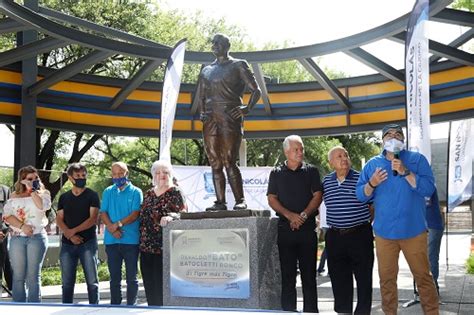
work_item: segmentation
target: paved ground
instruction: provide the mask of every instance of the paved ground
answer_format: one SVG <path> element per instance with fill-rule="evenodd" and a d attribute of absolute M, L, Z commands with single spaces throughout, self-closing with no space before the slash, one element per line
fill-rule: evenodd
<path fill-rule="evenodd" d="M 466 260 L 469 255 L 471 238 L 471 233 L 449 235 L 448 246 L 446 244 L 446 235 L 443 239 L 440 257 L 440 280 L 439 278 L 441 300 L 444 304 L 440 306 L 440 314 L 474 314 L 474 275 L 467 275 L 464 266 Z M 401 254 L 400 263 L 400 270 L 398 283 L 399 287 L 399 314 L 422 314 L 420 303 L 404 309 L 401 305 L 413 298 L 413 281 L 405 260 Z M 329 314 L 333 312 L 333 297 L 329 277 L 323 276 L 318 278 L 319 309 L 323 313 Z M 56 314 L 74 314 L 94 312 L 99 312 L 99 309 L 84 307 L 71 309 L 63 306 L 51 307 L 47 309 L 42 309 L 37 306 L 31 306 L 36 308 L 35 315 L 55 313 Z M 194 312 L 190 310 L 163 309 L 161 310 L 145 308 L 122 308 L 119 313 L 132 313 L 181 314 Z M 54 304 L 61 302 L 61 286 L 42 287 L 43 303 Z M 378 281 L 377 265 L 375 262 L 374 275 L 374 288 L 372 314 L 382 314 L 380 302 L 380 293 Z M 85 284 L 79 284 L 76 288 L 76 301 L 82 305 L 87 303 L 87 293 Z M 101 299 L 101 304 L 107 304 L 109 300 L 109 290 L 108 283 L 100 283 Z M 10 310 L 19 307 L 5 304 L 0 306 L 1 314 L 13 314 Z M 139 305 L 146 306 L 143 287 L 140 283 Z M 117 309 L 103 307 L 102 312 L 109 314 L 117 313 Z M 215 313 L 215 310 L 195 310 L 196 313 Z M 298 307 L 302 309 L 301 289 L 299 289 Z M 448 247 L 449 269 L 446 263 L 446 247 Z M 4 294 L 3 303 L 11 300 Z"/>

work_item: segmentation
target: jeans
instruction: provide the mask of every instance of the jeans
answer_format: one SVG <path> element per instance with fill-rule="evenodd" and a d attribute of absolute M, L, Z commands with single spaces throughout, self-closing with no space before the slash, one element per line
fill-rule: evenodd
<path fill-rule="evenodd" d="M 439 273 L 439 257 L 442 235 L 443 237 L 443 230 L 429 229 L 428 240 L 428 253 L 431 271 L 435 284 L 437 289 L 439 289 L 438 281 Z"/>
<path fill-rule="evenodd" d="M 1 285 L 3 285 L 3 277 L 5 280 L 6 288 L 11 291 L 12 289 L 12 274 L 10 262 L 8 252 L 8 240 L 9 238 L 5 231 L 5 235 L 6 234 L 4 239 L 0 241 L 0 293 L 1 291 Z"/>
<path fill-rule="evenodd" d="M 161 254 L 155 254 L 143 252 L 140 252 L 140 265 L 143 281 L 147 302 L 149 306 L 163 306 L 163 258 Z"/>
<path fill-rule="evenodd" d="M 139 246 L 131 244 L 113 244 L 111 245 L 106 245 L 107 260 L 110 278 L 111 304 L 115 304 L 117 305 L 121 304 L 122 299 L 121 288 L 121 271 L 123 260 L 125 263 L 127 290 L 127 305 L 134 305 L 137 303 L 138 287 L 138 282 L 137 278 L 138 266 Z"/>
<path fill-rule="evenodd" d="M 321 255 L 319 263 L 317 270 L 318 273 L 323 273 L 325 270 L 325 265 L 327 257 L 327 255 L 326 246 L 325 246 Z M 324 238 L 327 233 L 328 228 L 323 228 L 323 237 L 324 235 Z M 321 240 L 320 240 L 318 241 L 323 241 Z"/>
<path fill-rule="evenodd" d="M 30 237 L 24 236 L 11 236 L 9 244 L 9 253 L 13 276 L 13 280 L 12 297 L 14 302 L 41 302 L 41 295 L 40 291 L 41 279 L 41 269 L 47 248 L 48 240 L 46 234 L 39 233 Z"/>
<path fill-rule="evenodd" d="M 99 304 L 99 288 L 97 267 L 98 261 L 97 257 L 98 253 L 98 248 L 97 239 L 95 238 L 79 245 L 73 245 L 65 243 L 61 243 L 60 259 L 62 282 L 62 303 L 73 303 L 74 288 L 76 281 L 76 276 L 78 261 L 80 261 L 84 271 L 85 278 L 87 285 L 89 304 Z"/>

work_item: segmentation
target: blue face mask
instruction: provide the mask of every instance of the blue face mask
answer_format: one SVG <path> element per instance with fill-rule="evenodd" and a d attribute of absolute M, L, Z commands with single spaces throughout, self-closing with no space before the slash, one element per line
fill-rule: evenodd
<path fill-rule="evenodd" d="M 87 180 L 84 178 L 80 178 L 78 179 L 74 179 L 75 183 L 74 186 L 78 187 L 79 188 L 84 188 L 86 185 Z"/>
<path fill-rule="evenodd" d="M 112 182 L 119 188 L 123 186 L 128 182 L 128 178 L 126 177 L 123 177 L 119 178 L 112 178 Z"/>

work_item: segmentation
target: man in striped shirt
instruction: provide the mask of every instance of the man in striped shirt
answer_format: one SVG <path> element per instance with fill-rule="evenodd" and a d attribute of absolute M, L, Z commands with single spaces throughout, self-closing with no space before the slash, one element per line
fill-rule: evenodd
<path fill-rule="evenodd" d="M 370 214 L 368 205 L 359 201 L 355 194 L 356 185 L 360 174 L 351 168 L 351 161 L 347 150 L 341 146 L 336 146 L 329 151 L 328 158 L 330 165 L 335 171 L 326 176 L 323 181 L 323 197 L 326 208 L 326 220 L 329 227 L 326 236 L 326 247 L 329 272 L 335 301 L 334 310 L 338 313 L 353 313 L 353 275 L 357 283 L 357 305 L 354 314 L 370 314 L 372 301 L 372 273 L 374 260 L 373 239 L 372 227 L 370 223 Z"/>

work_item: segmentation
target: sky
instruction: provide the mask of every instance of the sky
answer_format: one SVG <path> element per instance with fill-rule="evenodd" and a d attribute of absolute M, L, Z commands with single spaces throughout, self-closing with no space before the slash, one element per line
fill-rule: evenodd
<path fill-rule="evenodd" d="M 218 18 L 225 18 L 226 22 L 237 25 L 243 29 L 254 44 L 260 49 L 264 43 L 271 41 L 281 43 L 287 40 L 297 46 L 308 45 L 346 37 L 371 29 L 391 21 L 410 12 L 415 4 L 415 0 L 292 0 L 245 0 L 233 1 L 234 5 L 230 9 L 229 1 L 205 0 L 157 0 L 162 6 L 171 10 L 176 9 L 186 12 L 194 12 L 200 9 L 205 17 Z M 404 68 L 404 45 L 388 40 L 383 40 L 361 47 L 397 69 Z M 342 53 L 323 56 L 318 64 L 323 68 L 327 67 L 335 71 L 342 71 L 352 76 L 375 73 L 372 69 Z M 458 26 L 443 24 L 430 21 L 427 28 L 428 37 L 442 43 L 447 43 L 454 38 L 455 34 L 461 35 L 465 29 Z"/>
<path fill-rule="evenodd" d="M 315 0 L 240 0 L 236 1 L 196 0 L 157 0 L 162 7 L 171 10 L 177 9 L 186 12 L 202 11 L 204 17 L 217 18 L 224 18 L 228 23 L 237 25 L 244 29 L 249 39 L 258 47 L 269 41 L 282 43 L 287 40 L 297 46 L 318 43 L 345 37 L 368 30 L 393 20 L 411 11 L 415 0 Z M 373 70 L 341 53 L 322 56 L 319 65 L 337 71 L 343 71 L 352 76 L 374 73 Z M 404 49 L 403 45 L 386 40 L 361 47 L 398 69 L 403 68 Z M 461 35 L 464 30 L 457 26 L 448 26 L 430 21 L 427 32 L 429 38 L 445 43 L 454 38 L 453 33 Z M 8 129 L 4 126 L 0 126 L 0 146 L 2 150 L 0 157 L 0 166 L 8 166 L 13 165 L 13 137 Z M 431 138 L 447 138 L 447 123 L 432 127 Z"/>

